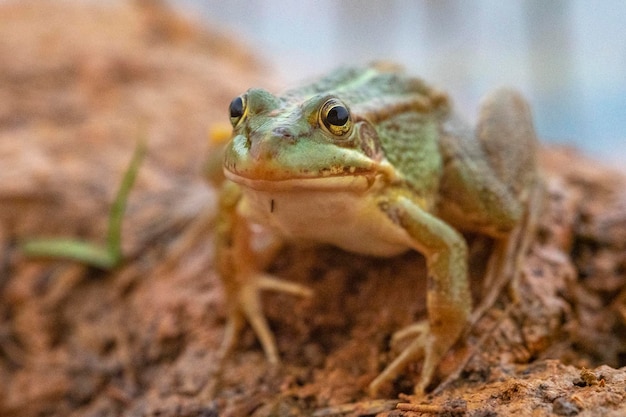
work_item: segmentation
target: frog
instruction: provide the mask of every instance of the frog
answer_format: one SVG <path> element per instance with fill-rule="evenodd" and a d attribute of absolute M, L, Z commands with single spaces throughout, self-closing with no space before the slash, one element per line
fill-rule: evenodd
<path fill-rule="evenodd" d="M 264 290 L 280 291 L 303 297 L 312 297 L 309 287 L 281 279 L 265 272 L 283 246 L 291 242 L 325 244 L 366 256 L 390 258 L 413 250 L 425 256 L 428 276 L 416 276 L 415 280 L 427 280 L 426 303 L 428 318 L 398 331 L 394 336 L 410 339 L 406 347 L 367 387 L 372 397 L 403 372 L 410 363 L 422 360 L 421 372 L 413 392 L 423 396 L 445 354 L 458 342 L 470 324 L 473 302 L 468 276 L 468 246 L 464 233 L 480 234 L 505 243 L 526 212 L 529 192 L 537 178 L 536 149 L 538 145 L 529 105 L 520 93 L 508 88 L 497 89 L 483 99 L 475 128 L 454 110 L 450 96 L 396 65 L 376 63 L 364 66 L 340 68 L 277 96 L 262 88 L 252 88 L 232 100 L 228 109 L 233 132 L 224 149 L 222 162 L 225 181 L 221 188 L 216 238 L 216 264 L 225 290 L 228 313 L 223 341 L 217 356 L 221 362 L 233 349 L 244 326 L 249 322 L 271 365 L 280 363 L 276 342 L 262 309 L 261 294 Z"/>

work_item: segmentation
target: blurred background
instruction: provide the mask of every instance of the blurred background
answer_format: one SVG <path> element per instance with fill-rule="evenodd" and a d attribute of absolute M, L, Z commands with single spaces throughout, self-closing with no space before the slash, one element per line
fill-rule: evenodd
<path fill-rule="evenodd" d="M 392 60 L 405 66 L 409 72 L 420 76 L 450 93 L 461 112 L 468 118 L 475 118 L 479 99 L 495 86 L 510 85 L 522 90 L 532 104 L 537 129 L 542 140 L 571 144 L 618 167 L 626 165 L 626 2 L 619 0 L 590 1 L 582 0 L 505 0 L 449 0 L 427 1 L 393 0 L 304 0 L 288 2 L 275 0 L 170 0 L 171 4 L 186 14 L 209 23 L 248 45 L 261 57 L 284 86 L 292 86 L 300 80 L 313 77 L 340 65 L 358 65 L 381 59 Z"/>

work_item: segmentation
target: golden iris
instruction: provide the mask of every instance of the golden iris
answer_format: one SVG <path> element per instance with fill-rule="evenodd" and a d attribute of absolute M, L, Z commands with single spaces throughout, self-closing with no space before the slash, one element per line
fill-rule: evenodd
<path fill-rule="evenodd" d="M 330 133 L 336 136 L 342 136 L 348 133 L 351 129 L 352 123 L 348 108 L 339 101 L 333 98 L 326 101 L 322 106 L 320 112 L 320 116 L 322 123 Z"/>

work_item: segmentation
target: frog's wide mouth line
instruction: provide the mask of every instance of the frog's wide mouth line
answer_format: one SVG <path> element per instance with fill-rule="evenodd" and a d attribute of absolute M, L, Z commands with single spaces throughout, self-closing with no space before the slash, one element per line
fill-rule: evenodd
<path fill-rule="evenodd" d="M 229 180 L 252 189 L 261 190 L 329 190 L 340 190 L 363 191 L 369 188 L 372 182 L 371 176 L 355 174 L 349 174 L 332 175 L 321 177 L 296 178 L 272 179 L 261 179 L 246 177 L 229 170 L 225 169 L 225 175 Z"/>

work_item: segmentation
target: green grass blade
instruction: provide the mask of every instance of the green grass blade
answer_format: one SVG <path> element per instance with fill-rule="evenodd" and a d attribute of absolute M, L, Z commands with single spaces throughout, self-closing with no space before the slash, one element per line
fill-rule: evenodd
<path fill-rule="evenodd" d="M 104 269 L 109 269 L 115 267 L 119 262 L 119 258 L 115 257 L 107 248 L 86 242 L 73 239 L 53 238 L 43 238 L 26 241 L 21 247 L 23 252 L 28 256 L 46 258 L 61 258 L 75 261 L 99 268 Z"/>
<path fill-rule="evenodd" d="M 129 194 L 137 177 L 138 171 L 147 149 L 146 142 L 142 139 L 138 143 L 130 163 L 123 177 L 119 188 L 109 213 L 109 218 L 106 245 L 102 246 L 83 241 L 67 238 L 45 238 L 28 240 L 20 246 L 25 255 L 34 257 L 61 258 L 72 260 L 92 266 L 104 269 L 111 269 L 117 266 L 122 261 L 121 239 L 122 222 L 126 207 Z"/>
<path fill-rule="evenodd" d="M 137 144 L 130 163 L 123 177 L 114 202 L 110 210 L 107 237 L 107 247 L 113 257 L 120 259 L 122 255 L 121 250 L 121 236 L 122 222 L 126 207 L 129 194 L 135 182 L 139 168 L 147 150 L 145 139 L 140 139 Z"/>

